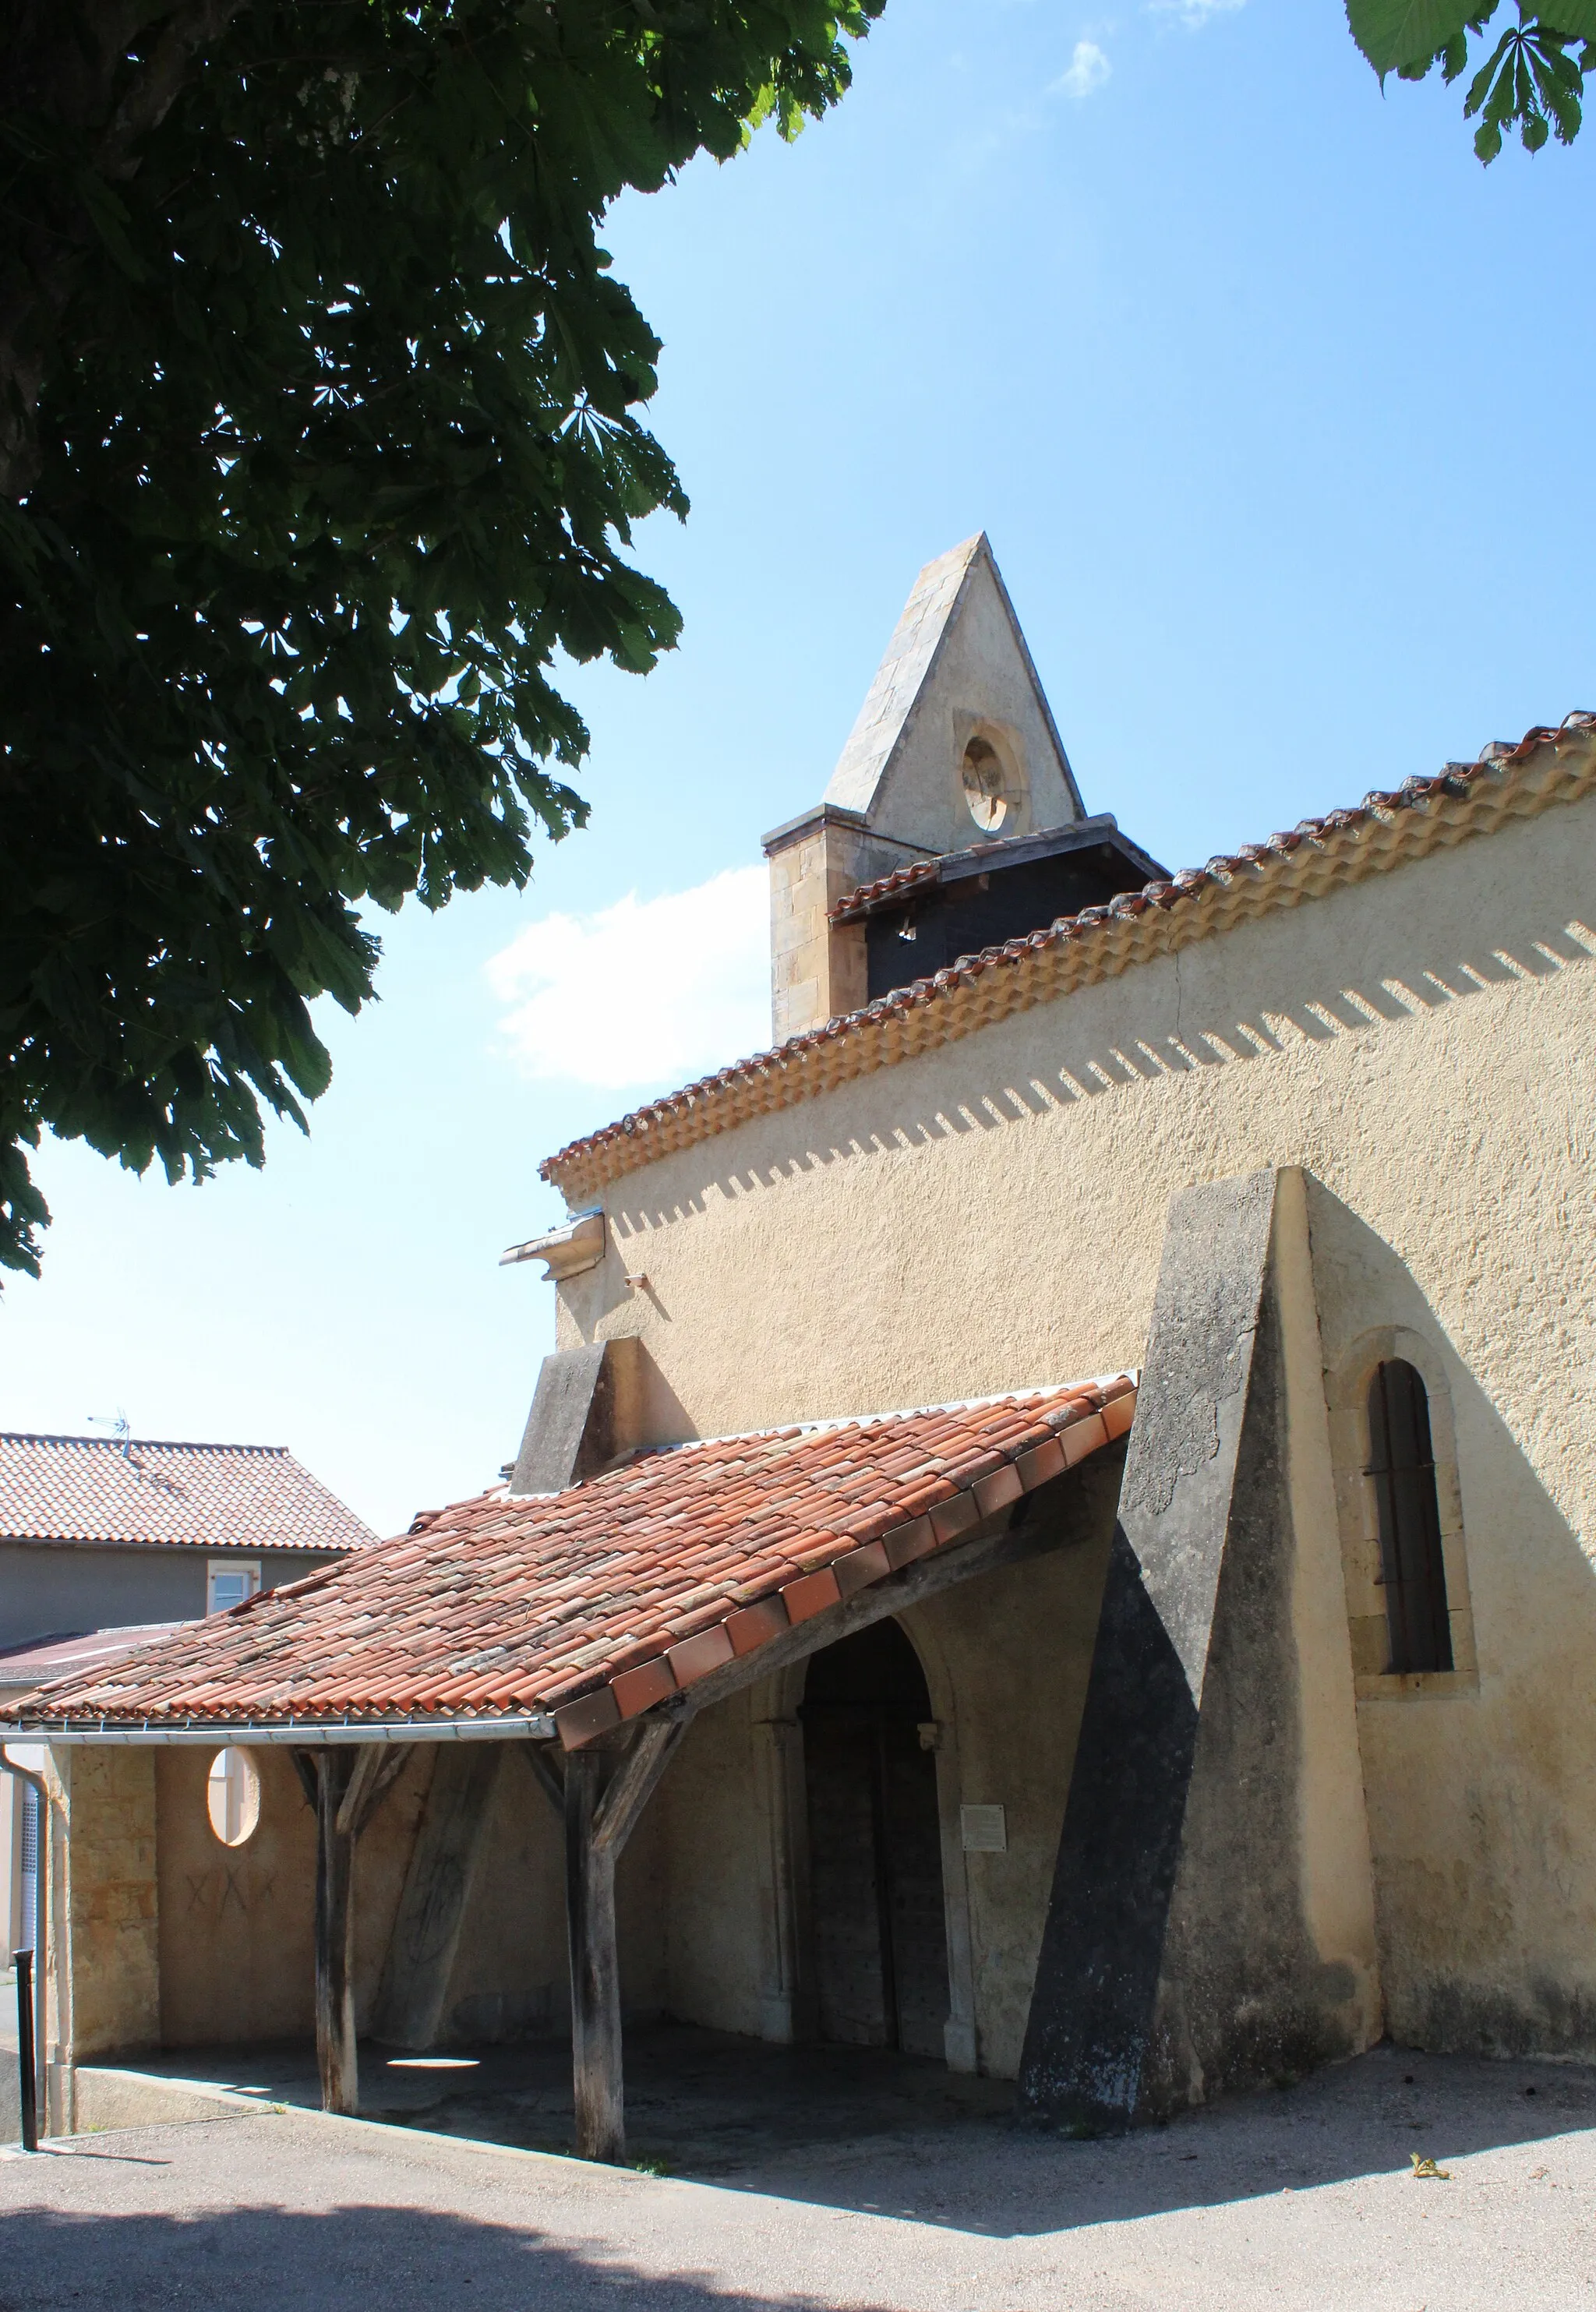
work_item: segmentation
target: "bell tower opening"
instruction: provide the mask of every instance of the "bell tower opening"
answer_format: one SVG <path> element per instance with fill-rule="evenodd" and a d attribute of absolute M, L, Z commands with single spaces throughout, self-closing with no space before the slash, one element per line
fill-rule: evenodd
<path fill-rule="evenodd" d="M 978 733 L 969 740 L 964 750 L 961 766 L 961 783 L 969 811 L 978 828 L 988 836 L 999 835 L 1010 812 L 1004 766 L 993 745 Z"/>

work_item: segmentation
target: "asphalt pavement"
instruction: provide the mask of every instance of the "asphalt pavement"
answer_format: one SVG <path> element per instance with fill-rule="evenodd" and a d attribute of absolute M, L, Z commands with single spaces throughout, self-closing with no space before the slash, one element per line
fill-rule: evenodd
<path fill-rule="evenodd" d="M 1080 2142 L 964 2116 L 774 2150 L 764 2144 L 708 2180 L 587 2168 L 569 2159 L 285 2108 L 69 2140 L 34 2159 L 0 2155 L 0 2312 L 145 2312 L 176 2305 L 244 2312 L 469 2307 L 476 2312 L 1596 2312 L 1596 2072 L 1582 2067 L 1425 2058 L 1386 2049 L 1294 2087 L 1233 2101 L 1127 2139 Z"/>

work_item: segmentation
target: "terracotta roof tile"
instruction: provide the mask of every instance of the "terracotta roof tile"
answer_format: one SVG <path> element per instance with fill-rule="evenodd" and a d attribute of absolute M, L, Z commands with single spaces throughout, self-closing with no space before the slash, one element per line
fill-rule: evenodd
<path fill-rule="evenodd" d="M 378 1537 L 281 1447 L 160 1442 L 19 1432 L 0 1432 L 0 1537 L 34 1541 L 178 1545 L 260 1550 L 355 1550 L 372 1546 Z"/>
<path fill-rule="evenodd" d="M 429 1515 L 424 1528 L 178 1632 L 160 1643 L 50 1686 L 28 1713 L 33 1727 L 90 1720 L 153 1727 L 195 1720 L 234 1725 L 577 1710 L 559 1729 L 567 1739 L 645 1707 L 688 1680 L 938 1544 L 960 1538 L 1004 1502 L 1059 1473 L 1073 1434 L 1095 1447 L 1130 1426 L 1135 1383 L 1124 1376 L 967 1404 L 689 1442 L 653 1453 L 558 1494 L 515 1500 L 498 1489 Z M 941 1504 L 912 1547 L 881 1546 L 909 1533 L 929 1501 Z M 1038 1458 L 1034 1441 L 1062 1432 L 1065 1449 Z"/>

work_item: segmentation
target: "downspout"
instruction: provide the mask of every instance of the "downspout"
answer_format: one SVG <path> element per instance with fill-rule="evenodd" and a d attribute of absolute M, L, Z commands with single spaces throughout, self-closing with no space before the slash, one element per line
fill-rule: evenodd
<path fill-rule="evenodd" d="M 0 1765 L 32 1794 L 37 1807 L 33 1952 L 35 2112 L 43 2115 L 48 2131 L 47 2004 L 47 1939 L 49 1850 L 52 1843 L 52 1827 L 48 1793 L 42 1778 L 12 1759 L 4 1744 L 0 1742 Z"/>

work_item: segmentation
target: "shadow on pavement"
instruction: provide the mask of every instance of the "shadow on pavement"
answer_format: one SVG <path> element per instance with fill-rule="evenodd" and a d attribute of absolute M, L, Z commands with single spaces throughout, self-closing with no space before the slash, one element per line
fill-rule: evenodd
<path fill-rule="evenodd" d="M 1596 2125 L 1596 2069 L 1546 2062 L 1425 2056 L 1389 2046 L 1291 2086 L 1239 2097 L 1128 2137 L 1084 2141 L 1016 2124 L 1008 2083 L 960 2077 L 931 2062 L 839 2047 L 788 2048 L 669 2024 L 628 2033 L 627 2086 L 629 2159 L 653 2172 L 835 2209 L 895 2216 L 987 2237 L 1019 2238 L 1409 2171 L 1415 2152 L 1444 2159 L 1486 2149 L 1527 2145 Z M 363 2116 L 454 2138 L 566 2154 L 572 2148 L 568 2049 L 545 2042 L 421 2059 L 362 2047 Z M 306 2050 L 279 2048 L 167 2057 L 159 2068 L 255 2093 L 263 2100 L 314 2106 L 317 2092 Z"/>
<path fill-rule="evenodd" d="M 690 2271 L 666 2279 L 595 2261 L 537 2234 L 444 2211 L 359 2205 L 336 2205 L 313 2213 L 264 2205 L 194 2214 L 111 2213 L 79 2215 L 28 2208 L 8 2212 L 0 2308 L 12 2312 L 165 2312 L 175 2305 L 232 2311 L 321 2312 L 327 2307 L 465 2306 L 477 2312 L 802 2312 L 806 2298 L 727 2292 Z"/>

